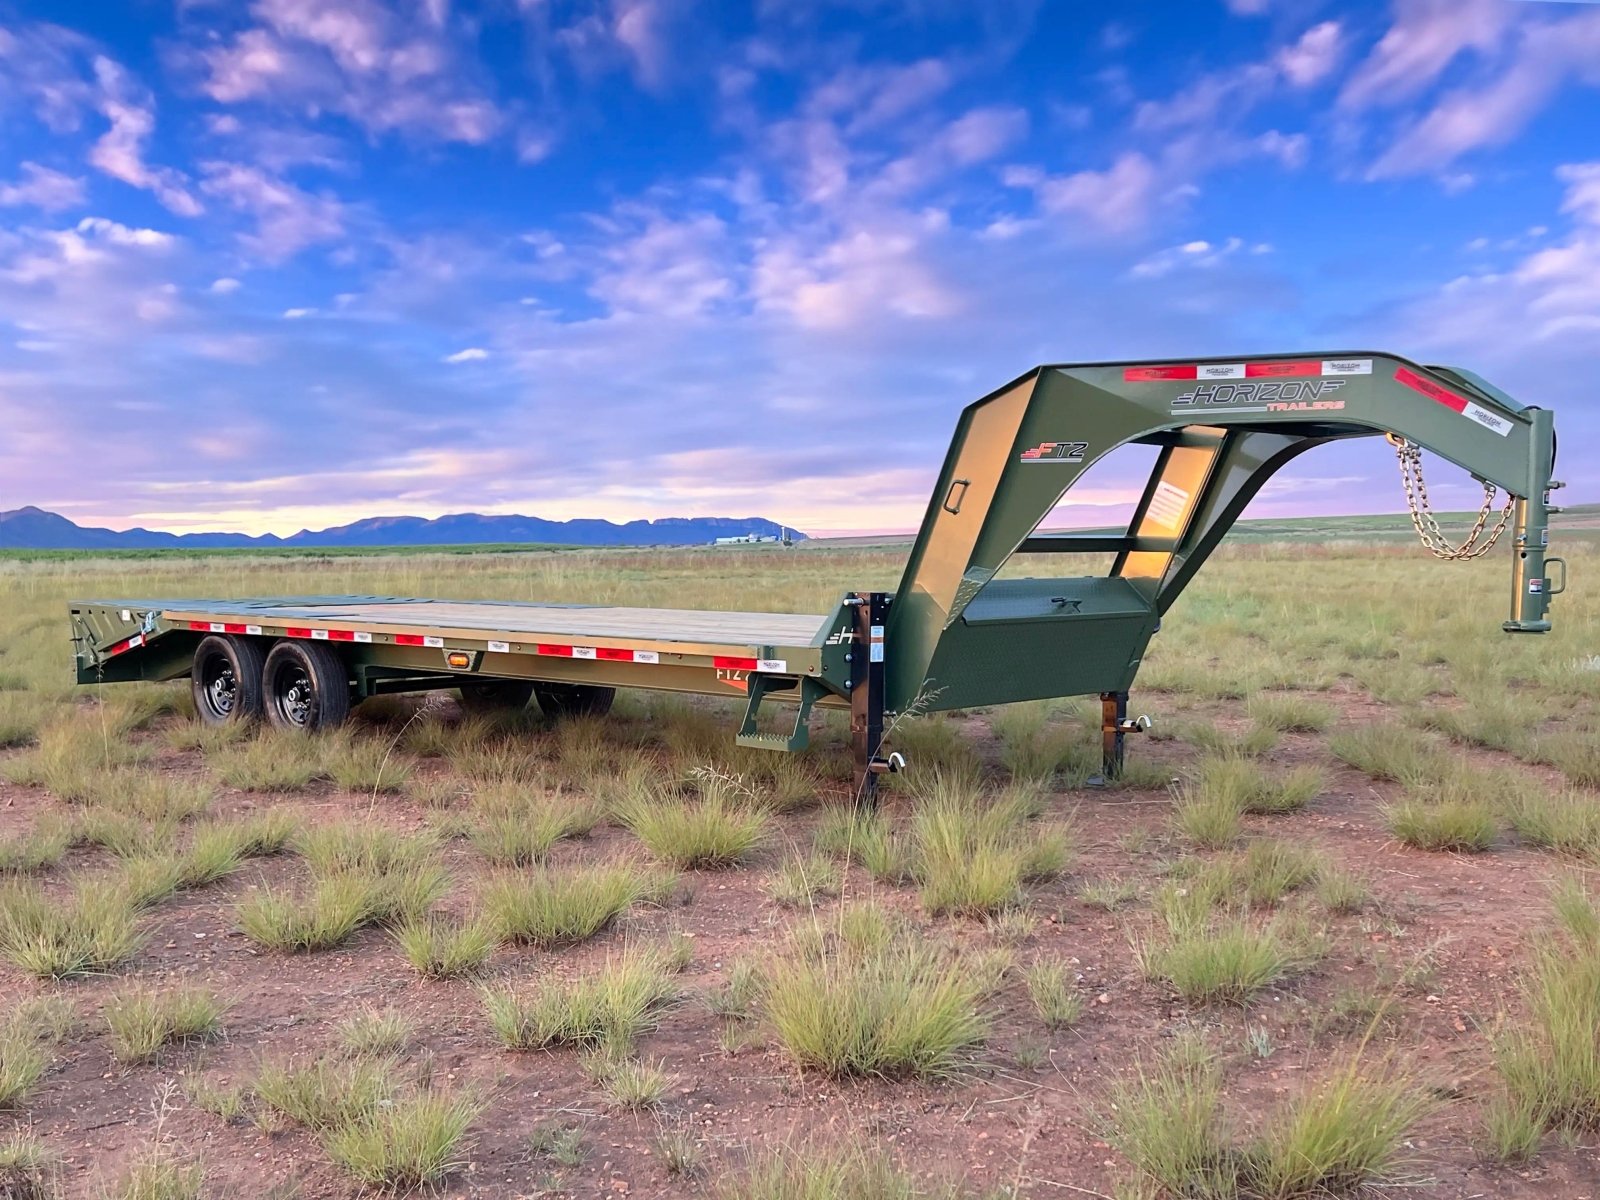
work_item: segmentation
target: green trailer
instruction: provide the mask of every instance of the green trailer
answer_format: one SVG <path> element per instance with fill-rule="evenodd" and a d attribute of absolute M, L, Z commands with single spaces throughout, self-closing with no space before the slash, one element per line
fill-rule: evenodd
<path fill-rule="evenodd" d="M 619 686 L 746 698 L 738 744 L 780 750 L 803 749 L 814 707 L 848 709 L 858 792 L 870 795 L 878 775 L 904 766 L 883 735 L 895 715 L 1085 694 L 1100 695 L 1106 773 L 1121 769 L 1124 736 L 1143 725 L 1127 716 L 1127 695 L 1161 619 L 1265 482 L 1293 458 L 1325 442 L 1383 435 L 1396 447 L 1419 534 L 1442 557 L 1475 557 L 1512 530 L 1509 633 L 1547 632 L 1549 600 L 1565 587 L 1565 563 L 1547 553 L 1555 437 L 1551 411 L 1522 405 L 1471 372 L 1374 351 L 1149 362 L 1042 365 L 975 402 L 963 411 L 899 585 L 893 592 L 848 593 L 830 614 L 801 615 L 358 596 L 84 601 L 70 609 L 80 683 L 190 678 L 200 719 L 211 724 L 265 719 L 288 730 L 337 726 L 360 699 L 388 693 L 454 688 L 467 708 L 520 707 L 535 699 L 549 715 L 604 713 Z M 1111 534 L 1057 534 L 1038 527 L 1088 469 L 1120 446 L 1154 446 L 1155 463 L 1127 530 Z M 1447 545 L 1427 509 L 1419 462 L 1423 448 L 1469 472 L 1485 486 L 1484 512 L 1463 546 Z M 1106 554 L 1111 564 L 1105 575 L 1001 579 L 1001 567 L 1018 553 Z M 792 705 L 777 733 L 763 727 L 762 714 L 773 703 Z"/>

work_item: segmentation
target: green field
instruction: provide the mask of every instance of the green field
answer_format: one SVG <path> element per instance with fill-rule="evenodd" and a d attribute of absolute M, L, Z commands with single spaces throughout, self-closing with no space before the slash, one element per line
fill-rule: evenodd
<path fill-rule="evenodd" d="M 857 547 L 288 555 L 52 556 L 0 564 L 0 1196 L 355 1196 L 374 1186 L 455 1196 L 712 1196 L 728 1200 L 1106 1196 L 1312 1199 L 1393 1187 L 1409 1197 L 1590 1195 L 1593 1115 L 1600 1112 L 1600 913 L 1585 888 L 1600 855 L 1600 618 L 1593 540 L 1555 537 L 1573 577 L 1546 637 L 1505 636 L 1506 551 L 1470 563 L 1440 563 L 1375 519 L 1349 519 L 1314 541 L 1288 522 L 1247 529 L 1210 560 L 1154 640 L 1131 703 L 1156 729 L 1130 741 L 1128 776 L 1107 790 L 1085 786 L 1098 764 L 1098 705 L 1071 698 L 896 722 L 890 743 L 910 760 L 875 814 L 852 810 L 841 722 L 819 718 L 818 746 L 793 757 L 734 749 L 738 701 L 624 694 L 610 717 L 554 724 L 536 713 L 466 718 L 448 695 L 370 700 L 347 729 L 303 739 L 194 725 L 186 685 L 73 686 L 65 607 L 82 596 L 380 593 L 822 613 L 847 589 L 893 587 L 901 552 Z"/>

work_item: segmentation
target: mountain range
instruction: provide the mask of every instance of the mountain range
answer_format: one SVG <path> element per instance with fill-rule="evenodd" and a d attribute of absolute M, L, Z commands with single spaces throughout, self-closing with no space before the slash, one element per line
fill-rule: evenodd
<path fill-rule="evenodd" d="M 179 534 L 135 528 L 123 531 L 81 526 L 56 513 L 31 506 L 0 512 L 0 549 L 117 549 L 429 546 L 532 543 L 597 546 L 689 545 L 710 543 L 718 537 L 779 535 L 784 527 L 765 518 L 666 518 L 618 523 L 595 519 L 553 520 L 517 515 L 454 514 L 432 519 L 411 516 L 375 517 L 321 530 L 303 530 L 288 537 L 220 532 Z M 791 538 L 806 536 L 791 529 Z"/>

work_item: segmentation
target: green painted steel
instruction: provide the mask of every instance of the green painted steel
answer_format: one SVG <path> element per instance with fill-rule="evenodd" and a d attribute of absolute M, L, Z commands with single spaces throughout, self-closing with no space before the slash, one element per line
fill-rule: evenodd
<path fill-rule="evenodd" d="M 1268 478 L 1299 455 L 1336 439 L 1388 435 L 1414 443 L 1514 496 L 1510 632 L 1548 631 L 1552 581 L 1547 550 L 1555 434 L 1550 411 L 1522 405 L 1470 372 L 1365 351 L 1214 359 L 1052 365 L 1037 368 L 964 409 L 898 589 L 888 596 L 846 596 L 832 613 L 810 617 L 548 605 L 424 601 L 401 597 L 307 597 L 227 601 L 186 599 L 84 602 L 71 610 L 80 683 L 179 678 L 205 633 L 330 640 L 350 666 L 357 695 L 448 686 L 488 677 L 746 696 L 740 743 L 775 749 L 801 749 L 811 707 L 851 707 L 853 727 L 913 708 L 926 711 L 1091 693 L 1126 694 L 1162 618 Z M 1037 527 L 1093 465 L 1128 443 L 1156 447 L 1156 463 L 1127 530 L 1121 535 L 1042 535 Z M 1102 552 L 1112 557 L 1108 573 L 1094 576 L 999 578 L 1003 566 L 1018 552 Z M 776 732 L 760 728 L 761 708 L 770 701 L 797 705 L 796 719 Z M 858 771 L 879 769 L 857 730 Z M 867 704 L 859 685 L 881 678 Z M 1108 717 L 1107 736 L 1121 739 L 1116 720 Z"/>

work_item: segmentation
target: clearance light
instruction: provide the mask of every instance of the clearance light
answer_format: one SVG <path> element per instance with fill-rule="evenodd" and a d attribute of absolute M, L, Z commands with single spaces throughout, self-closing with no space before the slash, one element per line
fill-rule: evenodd
<path fill-rule="evenodd" d="M 456 651 L 447 652 L 446 658 L 449 666 L 456 669 L 466 669 L 470 667 L 471 659 L 468 653 Z"/>

